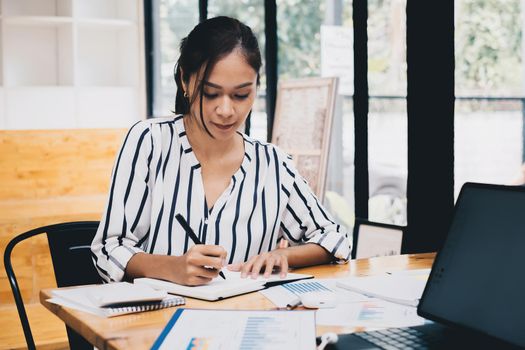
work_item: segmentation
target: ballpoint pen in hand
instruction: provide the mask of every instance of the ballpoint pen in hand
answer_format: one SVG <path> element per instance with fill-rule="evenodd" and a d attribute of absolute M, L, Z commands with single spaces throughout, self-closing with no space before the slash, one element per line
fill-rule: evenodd
<path fill-rule="evenodd" d="M 201 242 L 189 225 L 186 221 L 182 216 L 181 214 L 176 214 L 176 218 L 177 220 L 184 229 L 186 233 L 191 239 L 194 243 L 195 244 L 202 244 Z M 224 279 L 226 279 L 224 273 L 221 271 L 219 271 L 219 275 Z"/>

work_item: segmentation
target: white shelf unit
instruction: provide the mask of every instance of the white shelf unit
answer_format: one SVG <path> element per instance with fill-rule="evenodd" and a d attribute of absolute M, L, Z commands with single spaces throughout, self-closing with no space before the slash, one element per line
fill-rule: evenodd
<path fill-rule="evenodd" d="M 4 83 L 5 87 L 18 86 L 73 86 L 73 29 L 71 23 L 34 23 L 26 24 L 5 22 L 4 29 L 4 58 L 5 70 Z"/>
<path fill-rule="evenodd" d="M 3 49 L 3 7 L 2 0 L 0 0 L 0 130 L 6 128 L 5 113 L 5 108 L 6 108 L 4 96 L 4 89 L 3 87 L 4 83 L 3 79 L 4 71 L 3 56 L 4 58 Z"/>
<path fill-rule="evenodd" d="M 26 25 L 54 25 L 70 23 L 69 24 L 73 23 L 72 17 L 67 17 L 45 16 L 9 16 L 4 21 L 7 25 L 11 24 Z"/>
<path fill-rule="evenodd" d="M 136 0 L 74 0 L 74 13 L 75 17 L 87 19 L 108 19 L 112 20 L 115 19 L 137 21 L 140 12 Z M 142 1 L 139 1 L 140 5 L 142 5 Z"/>
<path fill-rule="evenodd" d="M 126 52 L 138 52 L 138 37 L 135 26 L 124 26 L 108 24 L 78 24 L 77 29 L 77 42 L 76 75 L 77 85 L 82 86 L 138 86 L 139 81 L 138 76 L 139 67 L 138 56 L 126 55 Z"/>
<path fill-rule="evenodd" d="M 37 129 L 115 127 L 128 127 L 136 121 L 145 117 L 145 93 L 142 0 L 0 0 L 0 129 Z"/>
<path fill-rule="evenodd" d="M 52 129 L 77 128 L 75 98 L 75 93 L 74 89 L 70 87 L 50 86 L 43 86 L 27 87 L 19 87 L 5 88 L 4 94 L 6 105 L 5 115 L 6 129 Z"/>
<path fill-rule="evenodd" d="M 44 16 L 42 17 L 50 16 L 55 17 L 59 16 L 72 17 L 72 4 L 71 0 L 2 0 L 2 13 L 7 16 Z"/>
<path fill-rule="evenodd" d="M 2 21 L 2 15 L 0 11 L 0 88 L 3 87 L 3 70 L 4 66 L 3 61 L 3 26 L 1 25 Z"/>
<path fill-rule="evenodd" d="M 76 89 L 78 126 L 79 128 L 118 127 L 125 128 L 130 126 L 140 119 L 143 115 L 138 115 L 136 106 L 140 96 L 136 89 L 131 87 L 81 87 Z"/>
<path fill-rule="evenodd" d="M 0 86 L 0 130 L 4 129 L 6 128 L 5 113 L 5 107 L 4 90 L 2 86 Z"/>

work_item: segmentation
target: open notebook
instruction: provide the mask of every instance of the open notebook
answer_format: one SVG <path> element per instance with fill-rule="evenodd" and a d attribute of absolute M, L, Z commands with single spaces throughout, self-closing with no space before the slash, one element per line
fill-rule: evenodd
<path fill-rule="evenodd" d="M 208 284 L 200 286 L 186 286 L 166 281 L 149 278 L 138 278 L 134 280 L 134 284 L 140 284 L 147 285 L 155 289 L 165 291 L 169 293 L 175 294 L 211 301 L 220 300 L 225 298 L 259 290 L 274 285 L 305 279 L 313 278 L 313 276 L 304 274 L 290 273 L 284 278 L 280 278 L 279 274 L 273 274 L 268 278 L 264 278 L 262 274 L 258 279 L 252 279 L 251 277 L 243 278 L 240 277 L 240 272 L 234 272 L 223 269 L 226 279 L 218 277 L 213 280 Z"/>
<path fill-rule="evenodd" d="M 47 301 L 57 304 L 104 317 L 110 317 L 137 312 L 148 311 L 185 304 L 185 299 L 182 297 L 169 295 L 164 291 L 159 291 L 145 285 L 137 285 L 126 282 L 116 282 L 114 283 L 95 285 L 90 285 L 52 290 L 52 298 Z"/>

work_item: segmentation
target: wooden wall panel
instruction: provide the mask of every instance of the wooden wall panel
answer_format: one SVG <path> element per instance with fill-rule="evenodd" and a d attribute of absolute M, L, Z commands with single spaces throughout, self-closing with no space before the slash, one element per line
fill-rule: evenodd
<path fill-rule="evenodd" d="M 32 327 L 32 332 L 37 345 L 37 349 L 42 350 L 64 350 L 69 348 L 65 326 L 62 320 L 61 320 L 39 304 L 30 304 L 25 307 L 31 324 L 39 327 Z M 21 324 L 15 307 L 5 306 L 0 308 L 0 326 L 4 327 L 0 333 L 0 349 L 20 350 L 27 349 Z"/>
<path fill-rule="evenodd" d="M 2 256 L 10 239 L 16 235 L 34 228 L 61 222 L 88 220 L 99 220 L 106 202 L 111 172 L 115 158 L 126 133 L 126 129 L 73 129 L 69 130 L 28 130 L 0 131 L 0 252 Z M 13 263 L 22 292 L 26 303 L 38 303 L 38 293 L 40 289 L 56 286 L 46 237 L 42 236 L 16 249 L 13 254 Z M 7 281 L 2 259 L 0 267 L 0 307 L 7 307 L 14 304 L 9 285 Z"/>
<path fill-rule="evenodd" d="M 125 130 L 89 129 L 75 129 L 71 130 L 55 130 L 43 131 L 39 130 L 1 131 L 0 144 L 0 199 L 34 199 L 64 196 L 92 195 L 98 193 L 103 193 L 107 190 L 108 182 L 116 151 L 122 142 Z"/>

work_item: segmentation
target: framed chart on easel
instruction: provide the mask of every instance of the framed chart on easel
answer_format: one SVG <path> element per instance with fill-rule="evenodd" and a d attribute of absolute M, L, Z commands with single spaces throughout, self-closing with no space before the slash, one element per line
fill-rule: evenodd
<path fill-rule="evenodd" d="M 326 177 L 332 122 L 338 83 L 337 78 L 304 78 L 280 83 L 278 89 L 274 125 L 272 133 L 272 142 L 291 155 L 299 172 L 308 182 L 316 196 L 322 201 L 324 197 Z"/>

